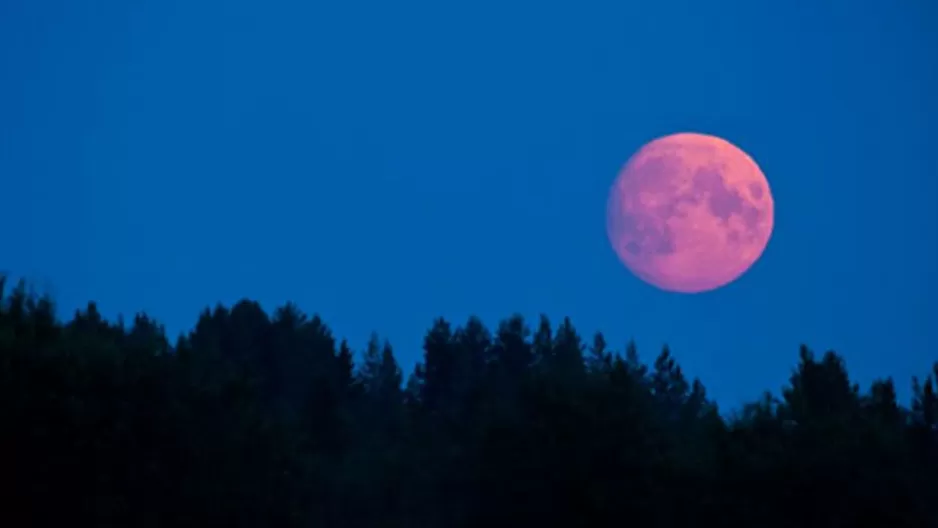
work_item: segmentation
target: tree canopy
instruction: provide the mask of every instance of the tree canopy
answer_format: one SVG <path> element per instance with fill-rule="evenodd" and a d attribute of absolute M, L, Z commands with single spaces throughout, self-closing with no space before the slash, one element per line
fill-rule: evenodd
<path fill-rule="evenodd" d="M 938 526 L 938 363 L 912 382 L 914 398 L 907 406 L 897 402 L 894 380 L 882 379 L 863 389 L 851 381 L 843 358 L 831 350 L 819 356 L 803 345 L 787 386 L 731 413 L 720 412 L 700 380 L 688 378 L 667 346 L 643 364 L 634 343 L 609 344 L 600 332 L 584 339 L 568 318 L 554 325 L 544 316 L 531 327 L 519 316 L 510 316 L 491 331 L 477 317 L 458 324 L 438 318 L 424 335 L 423 358 L 411 373 L 403 373 L 391 344 L 375 333 L 361 352 L 334 336 L 325 322 L 290 303 L 268 314 L 252 300 L 205 310 L 188 333 L 171 342 L 160 324 L 142 313 L 129 324 L 104 320 L 93 302 L 64 322 L 55 317 L 53 300 L 29 295 L 24 283 L 13 287 L 0 282 L 0 526 L 187 527 L 476 527 L 509 522 L 532 526 L 826 526 Z"/>

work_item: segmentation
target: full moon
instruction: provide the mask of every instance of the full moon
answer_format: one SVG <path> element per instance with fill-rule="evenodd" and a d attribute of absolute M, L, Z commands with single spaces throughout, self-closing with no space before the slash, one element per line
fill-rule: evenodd
<path fill-rule="evenodd" d="M 679 133 L 656 139 L 645 145 L 629 159 L 616 178 L 607 203 L 607 233 L 614 251 L 625 266 L 641 279 L 664 290 L 685 293 L 697 293 L 717 289 L 739 278 L 760 258 L 768 242 L 774 225 L 774 203 L 767 180 L 756 162 L 742 150 L 724 139 L 709 135 L 694 133 Z"/>

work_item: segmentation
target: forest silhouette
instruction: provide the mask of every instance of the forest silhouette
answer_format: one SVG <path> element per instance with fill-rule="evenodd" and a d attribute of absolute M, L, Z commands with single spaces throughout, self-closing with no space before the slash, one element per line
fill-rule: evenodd
<path fill-rule="evenodd" d="M 93 302 L 67 322 L 57 319 L 52 300 L 0 281 L 0 526 L 189 527 L 597 527 L 612 526 L 869 527 L 938 526 L 938 363 L 913 382 L 913 399 L 907 407 L 897 402 L 893 380 L 883 378 L 863 390 L 851 381 L 842 358 L 832 351 L 817 357 L 803 345 L 787 386 L 733 412 L 720 412 L 699 380 L 688 380 L 666 346 L 646 366 L 631 342 L 617 350 L 598 333 L 584 339 L 567 318 L 554 326 L 544 317 L 530 326 L 517 315 L 489 330 L 476 317 L 457 325 L 438 318 L 424 336 L 423 358 L 412 373 L 402 373 L 391 345 L 374 334 L 361 354 L 335 338 L 326 323 L 289 303 L 268 314 L 252 300 L 204 310 L 192 330 L 172 343 L 160 324 L 141 314 L 130 323 L 104 321 Z"/>

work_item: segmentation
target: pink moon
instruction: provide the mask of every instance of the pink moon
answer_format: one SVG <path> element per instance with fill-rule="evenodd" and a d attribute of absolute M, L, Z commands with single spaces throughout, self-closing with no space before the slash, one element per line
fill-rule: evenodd
<path fill-rule="evenodd" d="M 614 251 L 626 267 L 641 279 L 663 290 L 684 293 L 697 293 L 717 289 L 738 279 L 761 257 L 770 239 L 774 224 L 774 203 L 767 179 L 755 161 L 741 149 L 719 137 L 695 133 L 679 133 L 656 139 L 646 144 L 629 159 L 616 178 L 607 203 L 607 233 Z"/>

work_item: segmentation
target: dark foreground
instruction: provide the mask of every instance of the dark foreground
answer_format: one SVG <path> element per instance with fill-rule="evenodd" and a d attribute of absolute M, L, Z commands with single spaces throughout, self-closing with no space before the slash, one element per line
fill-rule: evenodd
<path fill-rule="evenodd" d="M 907 409 L 897 404 L 892 380 L 879 381 L 864 391 L 851 384 L 841 358 L 831 352 L 818 359 L 803 347 L 798 367 L 780 397 L 751 403 L 728 420 L 721 417 L 698 381 L 688 381 L 666 349 L 649 368 L 639 362 L 633 346 L 614 354 L 597 334 L 586 347 L 568 320 L 552 329 L 545 319 L 530 332 L 519 317 L 506 320 L 492 333 L 473 318 L 459 328 L 438 320 L 426 335 L 424 360 L 404 384 L 390 345 L 374 338 L 356 366 L 347 343 L 337 343 L 323 322 L 288 305 L 267 316 L 253 301 L 204 312 L 191 333 L 170 345 L 159 325 L 141 315 L 130 325 L 105 323 L 92 305 L 65 324 L 55 320 L 50 302 L 29 297 L 19 288 L 4 295 L 0 312 L 0 526 L 189 527 L 581 527 L 623 526 L 868 527 L 938 526 L 938 367 L 914 386 L 915 399 Z"/>

